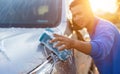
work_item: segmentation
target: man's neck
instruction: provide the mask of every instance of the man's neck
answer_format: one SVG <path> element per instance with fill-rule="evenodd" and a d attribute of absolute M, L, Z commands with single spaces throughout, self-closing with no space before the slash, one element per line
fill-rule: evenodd
<path fill-rule="evenodd" d="M 98 22 L 96 18 L 94 17 L 95 18 L 90 20 L 92 21 L 86 26 L 88 27 L 86 27 L 89 34 L 90 35 L 92 35 L 94 32 L 95 27 L 97 23 Z"/>

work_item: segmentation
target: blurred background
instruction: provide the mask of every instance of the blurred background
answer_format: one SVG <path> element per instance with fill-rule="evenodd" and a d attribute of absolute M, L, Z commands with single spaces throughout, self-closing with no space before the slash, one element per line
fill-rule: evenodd
<path fill-rule="evenodd" d="M 90 0 L 90 3 L 93 11 L 95 15 L 103 18 L 108 20 L 112 22 L 120 29 L 120 0 Z"/>

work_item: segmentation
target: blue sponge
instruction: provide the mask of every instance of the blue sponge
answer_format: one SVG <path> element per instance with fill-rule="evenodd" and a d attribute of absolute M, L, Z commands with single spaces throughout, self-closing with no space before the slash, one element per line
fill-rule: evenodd
<path fill-rule="evenodd" d="M 70 50 L 65 49 L 65 50 L 60 51 L 56 48 L 53 47 L 54 44 L 53 43 L 49 43 L 49 42 L 52 38 L 53 37 L 49 35 L 51 34 L 49 34 L 45 32 L 44 32 L 40 38 L 39 41 L 43 44 L 51 51 L 57 55 L 60 60 L 65 61 L 68 57 L 69 59 L 69 57 L 72 53 L 72 51 Z M 51 32 L 52 32 L 52 31 L 51 30 Z M 50 32 L 49 31 L 49 33 L 50 33 Z"/>

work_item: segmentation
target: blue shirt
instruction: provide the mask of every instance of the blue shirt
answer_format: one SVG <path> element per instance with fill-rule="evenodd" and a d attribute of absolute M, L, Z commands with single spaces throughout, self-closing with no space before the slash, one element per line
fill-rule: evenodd
<path fill-rule="evenodd" d="M 91 39 L 90 44 L 91 42 L 92 47 L 90 55 L 93 59 L 97 67 L 100 74 L 120 74 L 120 34 L 118 29 L 111 23 L 107 21 L 100 19 L 98 19 L 98 23 L 96 25 L 94 29 L 94 32 L 91 36 L 90 34 Z"/>

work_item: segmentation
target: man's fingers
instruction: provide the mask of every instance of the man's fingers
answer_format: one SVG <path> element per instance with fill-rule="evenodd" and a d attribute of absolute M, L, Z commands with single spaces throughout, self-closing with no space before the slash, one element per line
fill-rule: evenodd
<path fill-rule="evenodd" d="M 60 51 L 66 49 L 66 47 L 67 46 L 63 45 L 57 49 Z"/>
<path fill-rule="evenodd" d="M 53 34 L 54 37 L 64 37 L 64 36 L 56 34 Z"/>
<path fill-rule="evenodd" d="M 53 39 L 49 42 L 51 43 L 59 41 L 63 41 L 63 38 L 61 37 L 57 37 Z"/>
<path fill-rule="evenodd" d="M 59 42 L 53 47 L 59 47 L 63 45 L 65 43 L 61 42 Z"/>

